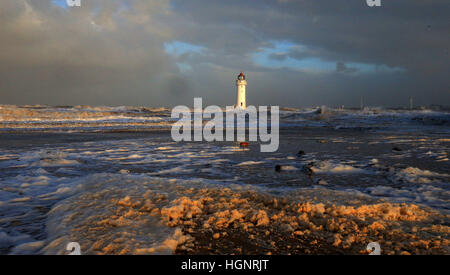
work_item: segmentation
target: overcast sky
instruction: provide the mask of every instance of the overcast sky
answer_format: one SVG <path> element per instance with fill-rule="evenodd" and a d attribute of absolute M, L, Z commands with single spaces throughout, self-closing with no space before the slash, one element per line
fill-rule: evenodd
<path fill-rule="evenodd" d="M 360 97 L 364 96 L 366 104 L 372 106 L 407 106 L 411 95 L 417 105 L 441 104 L 450 106 L 450 0 L 382 0 L 382 7 L 368 7 L 365 0 L 143 0 L 81 0 L 81 7 L 68 7 L 65 0 L 0 0 L 0 104 L 95 105 L 173 106 L 181 104 L 192 106 L 194 97 L 203 97 L 204 104 L 225 106 L 235 104 L 235 79 L 241 70 L 248 76 L 247 101 L 249 105 L 276 105 L 294 107 L 326 105 L 333 106 L 359 106 Z"/>

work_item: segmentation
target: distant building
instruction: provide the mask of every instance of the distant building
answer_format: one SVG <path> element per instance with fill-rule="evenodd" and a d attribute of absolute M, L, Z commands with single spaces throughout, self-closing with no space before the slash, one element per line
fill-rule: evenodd
<path fill-rule="evenodd" d="M 245 79 L 245 76 L 242 71 L 238 76 L 236 81 L 237 91 L 237 99 L 235 107 L 237 108 L 246 109 L 246 87 L 247 83 Z"/>

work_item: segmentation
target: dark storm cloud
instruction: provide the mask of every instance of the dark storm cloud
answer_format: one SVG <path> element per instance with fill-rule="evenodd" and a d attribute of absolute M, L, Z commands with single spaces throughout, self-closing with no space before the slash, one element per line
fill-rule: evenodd
<path fill-rule="evenodd" d="M 170 31 L 161 24 L 164 19 L 164 12 L 169 10 L 168 2 L 164 1 L 153 1 L 149 3 L 142 1 L 129 1 L 130 5 L 125 11 L 119 1 L 82 1 L 82 8 L 63 8 L 56 6 L 50 1 L 27 1 L 8 0 L 0 2 L 1 17 L 0 28 L 1 41 L 0 48 L 0 91 L 3 103 L 36 104 L 91 104 L 120 105 L 145 103 L 157 105 L 167 104 L 167 98 L 164 90 L 167 86 L 166 81 L 175 81 L 179 91 L 188 91 L 180 86 L 182 76 L 173 75 L 177 72 L 175 65 L 163 48 L 163 42 L 170 38 Z"/>
<path fill-rule="evenodd" d="M 230 0 L 226 1 L 216 0 L 156 0 L 152 1 L 136 0 L 82 0 L 82 8 L 62 8 L 47 0 L 2 0 L 0 4 L 0 93 L 3 104 L 79 104 L 172 106 L 178 104 L 192 105 L 192 96 L 202 96 L 207 104 L 232 105 L 234 98 L 234 79 L 240 70 L 247 72 L 249 103 L 294 106 L 317 105 L 359 105 L 360 94 L 374 105 L 405 105 L 410 95 L 414 95 L 416 104 L 450 103 L 450 55 L 450 20 L 450 3 L 446 0 L 425 1 L 421 0 L 382 1 L 383 7 L 370 9 L 363 0 L 327 1 L 299 0 Z M 168 51 L 168 45 L 180 48 L 181 54 Z"/>

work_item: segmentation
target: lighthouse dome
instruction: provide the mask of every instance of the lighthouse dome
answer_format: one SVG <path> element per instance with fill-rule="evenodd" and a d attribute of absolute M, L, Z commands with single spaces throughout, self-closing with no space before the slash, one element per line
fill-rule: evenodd
<path fill-rule="evenodd" d="M 238 76 L 238 80 L 245 80 L 245 76 L 242 71 Z"/>

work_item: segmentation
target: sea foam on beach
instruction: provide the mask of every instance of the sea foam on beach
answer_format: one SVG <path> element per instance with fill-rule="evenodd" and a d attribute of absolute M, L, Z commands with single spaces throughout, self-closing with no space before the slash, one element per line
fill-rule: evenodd
<path fill-rule="evenodd" d="M 448 158 L 450 141 L 447 113 L 430 111 L 354 110 L 313 109 L 309 110 L 282 110 L 280 118 L 280 149 L 275 153 L 260 154 L 258 144 L 250 142 L 249 148 L 242 148 L 235 142 L 172 142 L 169 130 L 150 134 L 142 131 L 156 127 L 170 128 L 171 123 L 169 110 L 160 108 L 116 107 L 92 107 L 0 106 L 0 127 L 2 142 L 0 148 L 0 254 L 66 254 L 67 242 L 80 242 L 82 253 L 89 254 L 254 253 L 300 254 L 331 253 L 365 253 L 367 242 L 378 241 L 386 254 L 418 253 L 448 254 L 450 194 Z"/>

